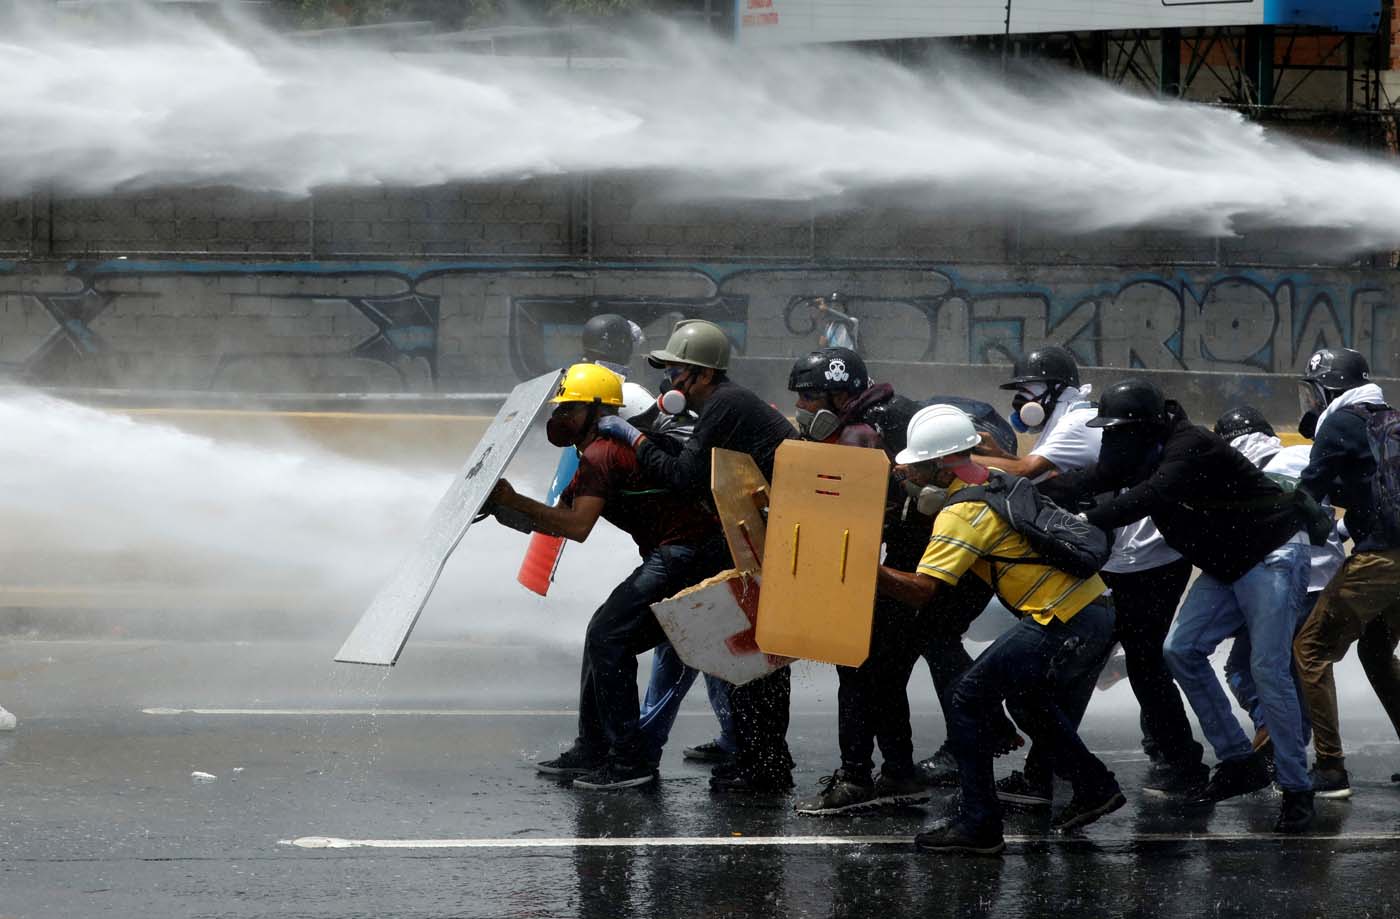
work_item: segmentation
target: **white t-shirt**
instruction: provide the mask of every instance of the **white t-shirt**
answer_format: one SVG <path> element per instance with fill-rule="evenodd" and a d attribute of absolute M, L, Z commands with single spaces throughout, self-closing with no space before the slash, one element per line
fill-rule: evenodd
<path fill-rule="evenodd" d="M 1062 474 L 1097 464 L 1102 441 L 1102 428 L 1089 427 L 1087 423 L 1097 415 L 1097 408 L 1087 400 L 1092 388 L 1086 384 L 1077 390 L 1066 388 L 1029 454 L 1044 457 Z M 1177 560 L 1182 557 L 1166 543 L 1149 517 L 1116 530 L 1113 552 L 1102 570 L 1111 573 L 1124 573 L 1150 570 Z"/>
<path fill-rule="evenodd" d="M 1339 532 L 1335 526 L 1324 546 L 1310 546 L 1310 570 L 1308 593 L 1324 590 L 1345 562 L 1345 550 Z M 1280 448 L 1261 469 L 1268 475 L 1286 477 L 1296 482 L 1309 461 L 1311 450 L 1309 444 Z M 1235 438 L 1237 442 L 1245 438 Z"/>

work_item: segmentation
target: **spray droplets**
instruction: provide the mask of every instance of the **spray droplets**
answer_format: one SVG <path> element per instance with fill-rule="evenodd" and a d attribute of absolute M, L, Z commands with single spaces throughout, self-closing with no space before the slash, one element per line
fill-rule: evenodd
<path fill-rule="evenodd" d="M 1130 94 L 1098 81 L 1042 67 L 1009 79 L 949 53 L 918 70 L 832 47 L 756 51 L 664 31 L 608 67 L 440 53 L 398 53 L 356 47 L 302 46 L 250 27 L 234 38 L 196 23 L 151 13 L 96 29 L 31 11 L 29 18 L 0 26 L 0 192 L 11 195 L 54 184 L 59 190 L 92 193 L 147 186 L 224 184 L 301 196 L 320 186 L 415 186 L 581 172 L 646 171 L 677 197 L 811 200 L 832 208 L 861 207 L 877 192 L 902 206 L 928 210 L 1021 211 L 1027 220 L 1079 232 L 1150 225 L 1215 236 L 1255 227 L 1321 227 L 1345 232 L 1341 246 L 1400 242 L 1400 169 L 1348 151 L 1305 148 L 1226 111 Z"/>

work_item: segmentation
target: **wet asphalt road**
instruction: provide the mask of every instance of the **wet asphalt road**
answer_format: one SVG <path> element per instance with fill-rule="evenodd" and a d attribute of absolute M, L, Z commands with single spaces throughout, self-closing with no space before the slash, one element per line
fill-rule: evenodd
<path fill-rule="evenodd" d="M 697 692 L 673 734 L 659 789 L 587 795 L 533 774 L 530 762 L 571 738 L 575 663 L 569 651 L 420 643 L 393 673 L 333 665 L 319 643 L 171 643 L 130 641 L 0 641 L 0 702 L 21 716 L 20 730 L 0 737 L 0 917 L 171 916 L 441 917 L 908 916 L 1171 915 L 1387 916 L 1400 911 L 1400 790 L 1388 778 L 1400 765 L 1400 750 L 1372 704 L 1344 710 L 1356 795 L 1349 803 L 1323 802 L 1313 837 L 1284 840 L 1269 834 L 1278 801 L 1266 795 L 1194 814 L 1135 794 L 1144 767 L 1125 684 L 1095 699 L 1084 733 L 1125 784 L 1130 805 L 1072 838 L 1051 837 L 1044 817 L 1010 815 L 1008 853 L 1001 859 L 932 857 L 914 852 L 906 840 L 944 809 L 942 795 L 927 808 L 848 819 L 799 818 L 789 800 L 714 799 L 701 769 L 681 762 L 680 747 L 708 739 L 714 725 Z M 812 665 L 796 676 L 792 744 L 803 794 L 835 764 L 834 678 Z M 303 848 L 309 836 L 374 841 L 493 839 L 489 848 Z M 911 683 L 919 748 L 929 753 L 944 737 L 925 672 Z M 812 836 L 879 836 L 865 845 L 836 845 Z M 726 841 L 783 836 L 798 845 L 737 845 Z M 191 781 L 195 769 L 218 776 L 211 784 Z M 682 843 L 663 847 L 634 840 L 660 837 Z M 611 838 L 609 848 L 576 843 Z"/>

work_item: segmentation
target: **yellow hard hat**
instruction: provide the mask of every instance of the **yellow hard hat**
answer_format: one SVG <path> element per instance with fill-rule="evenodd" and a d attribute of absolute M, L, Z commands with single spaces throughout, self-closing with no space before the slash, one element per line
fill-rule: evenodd
<path fill-rule="evenodd" d="M 622 378 L 616 373 L 600 365 L 591 363 L 580 363 L 569 366 L 551 403 L 590 403 L 597 401 L 604 405 L 620 407 L 624 405 L 622 393 Z"/>

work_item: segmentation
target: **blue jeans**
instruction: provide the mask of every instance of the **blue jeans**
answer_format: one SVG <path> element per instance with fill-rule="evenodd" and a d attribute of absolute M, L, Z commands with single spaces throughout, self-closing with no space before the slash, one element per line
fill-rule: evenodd
<path fill-rule="evenodd" d="M 663 642 L 654 649 L 652 671 L 641 709 L 640 730 L 649 761 L 655 762 L 659 760 L 682 702 L 699 673 L 683 663 L 669 642 Z M 733 736 L 728 701 L 728 682 L 706 674 L 705 679 L 709 700 L 720 726 L 720 735 L 715 741 L 725 753 L 733 754 L 736 748 Z"/>
<path fill-rule="evenodd" d="M 1250 644 L 1249 670 L 1259 695 L 1264 720 L 1273 741 L 1278 784 L 1286 791 L 1310 790 L 1302 728 L 1302 716 L 1292 671 L 1292 639 L 1300 608 L 1305 602 L 1309 562 L 1308 544 L 1292 541 L 1275 550 L 1241 578 L 1227 584 L 1203 572 L 1193 584 L 1167 636 L 1163 651 L 1168 665 L 1187 698 L 1219 762 L 1240 758 L 1252 753 L 1252 744 L 1237 720 L 1229 700 L 1210 663 L 1209 656 L 1222 641 L 1243 630 Z"/>
<path fill-rule="evenodd" d="M 1248 634 L 1243 630 L 1237 634 L 1224 666 L 1226 681 L 1239 706 L 1246 711 L 1256 732 L 1265 728 L 1263 709 L 1249 665 L 1252 649 Z M 1311 734 L 1311 723 L 1301 684 L 1297 679 L 1295 670 L 1295 682 L 1298 693 L 1304 744 L 1309 742 Z M 1320 592 L 1312 592 L 1307 594 L 1294 627 L 1295 636 L 1316 605 Z"/>
<path fill-rule="evenodd" d="M 973 831 L 1001 825 L 1001 813 L 994 782 L 992 746 L 997 740 L 995 713 L 1004 701 L 1018 713 L 1018 726 L 1053 758 L 1055 771 L 1069 780 L 1077 793 L 1092 798 L 1118 786 L 1110 770 L 1087 749 L 1077 733 L 1074 721 L 1062 708 L 1059 699 L 1079 687 L 1086 671 L 1101 667 L 1110 644 L 1114 625 L 1111 610 L 1093 603 L 1066 622 L 1055 620 L 1043 626 L 1026 616 L 984 651 L 953 687 L 949 742 L 960 769 L 962 800 L 960 820 Z"/>

